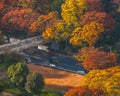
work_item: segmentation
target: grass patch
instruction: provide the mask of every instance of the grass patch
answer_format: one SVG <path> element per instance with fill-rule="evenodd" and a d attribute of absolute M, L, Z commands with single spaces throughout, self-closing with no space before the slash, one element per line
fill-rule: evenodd
<path fill-rule="evenodd" d="M 0 71 L 8 70 L 7 69 L 7 68 L 6 64 L 0 64 Z"/>
<path fill-rule="evenodd" d="M 6 89 L 3 91 L 10 93 L 18 95 L 21 95 L 22 92 L 17 88 L 8 88 L 10 89 Z"/>
<path fill-rule="evenodd" d="M 21 91 L 17 88 L 11 88 L 3 90 L 8 93 L 14 94 L 18 96 L 62 96 L 58 94 L 57 93 L 49 92 L 43 92 L 38 94 L 34 94 L 32 95 L 25 92 Z"/>
<path fill-rule="evenodd" d="M 40 94 L 35 94 L 32 96 L 61 96 L 57 94 L 58 93 L 48 92 L 43 92 Z"/>

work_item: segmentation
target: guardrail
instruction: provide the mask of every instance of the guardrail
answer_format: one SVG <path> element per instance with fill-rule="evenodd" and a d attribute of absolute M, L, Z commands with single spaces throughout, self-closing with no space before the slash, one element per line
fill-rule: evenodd
<path fill-rule="evenodd" d="M 88 74 L 86 73 L 84 74 L 79 72 L 67 69 L 59 67 L 53 66 L 55 67 L 45 64 L 43 64 L 47 62 L 42 63 L 34 62 L 31 64 L 33 64 L 46 67 L 50 68 L 54 68 L 55 69 L 64 71 L 73 73 L 83 75 Z"/>

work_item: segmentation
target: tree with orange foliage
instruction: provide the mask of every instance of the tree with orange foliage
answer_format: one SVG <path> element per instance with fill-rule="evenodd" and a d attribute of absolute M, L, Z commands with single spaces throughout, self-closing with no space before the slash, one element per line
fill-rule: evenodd
<path fill-rule="evenodd" d="M 17 6 L 17 0 L 0 0 L 0 16 L 2 17 L 3 16 L 8 12 L 14 10 L 19 9 L 21 8 Z"/>
<path fill-rule="evenodd" d="M 5 4 L 4 0 L 1 0 L 0 3 L 0 19 L 1 19 L 3 12 L 2 14 L 2 10 L 5 6 Z"/>
<path fill-rule="evenodd" d="M 3 0 L 1 0 L 0 5 L 0 9 L 4 8 L 5 4 L 5 1 Z"/>
<path fill-rule="evenodd" d="M 99 34 L 103 32 L 104 32 L 104 28 L 102 24 L 98 22 L 89 22 L 91 23 L 87 24 L 82 28 L 76 28 L 73 32 L 71 36 L 70 43 L 75 46 L 81 46 L 85 43 L 86 43 L 90 46 L 94 45 L 95 43 L 99 38 Z"/>
<path fill-rule="evenodd" d="M 57 15 L 58 17 L 58 13 L 56 12 L 51 12 L 47 15 L 40 15 L 37 20 L 32 23 L 31 24 L 29 28 L 32 34 L 36 32 L 43 33 L 41 32 L 45 31 L 45 29 L 46 29 L 53 26 L 57 19 L 58 19 Z"/>
<path fill-rule="evenodd" d="M 27 9 L 20 9 L 22 10 L 17 10 L 11 11 L 7 13 L 3 16 L 1 21 L 2 25 L 2 29 L 4 34 L 8 35 L 12 34 L 10 35 L 15 35 L 14 32 L 18 32 L 17 33 L 18 36 L 19 32 L 23 32 L 21 34 L 28 32 L 29 32 L 29 28 L 30 24 L 34 22 L 37 18 L 39 15 L 39 14 L 32 13 L 32 11 Z"/>
<path fill-rule="evenodd" d="M 17 2 L 19 1 L 15 0 L 1 0 L 0 3 L 0 9 L 2 9 L 7 6 L 7 7 L 10 6 L 17 7 Z"/>
<path fill-rule="evenodd" d="M 67 91 L 64 96 L 108 96 L 106 95 L 105 94 L 102 90 L 98 89 L 91 89 L 93 88 L 90 89 L 86 86 L 83 86 L 79 87 L 73 88 Z"/>
<path fill-rule="evenodd" d="M 100 50 L 98 48 L 90 47 L 86 47 L 82 48 L 82 49 L 78 51 L 78 53 L 73 56 L 81 63 L 83 63 L 81 62 L 88 60 L 85 58 L 89 56 L 88 55 L 95 51 L 96 52 Z"/>
<path fill-rule="evenodd" d="M 106 52 L 102 51 L 97 48 L 89 47 L 84 47 L 86 48 L 81 48 L 83 49 L 79 50 L 78 54 L 75 55 L 75 57 L 83 66 L 86 70 L 101 69 L 109 68 L 115 66 L 117 66 L 117 55 L 115 53 L 111 52 Z"/>
<path fill-rule="evenodd" d="M 115 26 L 115 21 L 111 16 L 104 12 L 90 11 L 91 12 L 86 12 L 82 19 L 81 24 L 81 25 L 85 25 L 91 23 L 89 22 L 94 22 L 95 21 L 103 24 L 105 31 L 106 32 L 110 32 L 114 30 Z"/>

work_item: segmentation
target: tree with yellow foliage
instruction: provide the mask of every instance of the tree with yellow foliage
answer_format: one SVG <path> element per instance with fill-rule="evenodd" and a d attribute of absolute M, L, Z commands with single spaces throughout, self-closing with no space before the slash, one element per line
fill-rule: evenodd
<path fill-rule="evenodd" d="M 73 29 L 72 26 L 68 26 L 65 22 L 60 22 L 55 26 L 56 28 L 56 40 L 63 41 L 67 40 L 70 36 Z"/>
<path fill-rule="evenodd" d="M 52 27 L 47 28 L 45 32 L 44 31 L 42 35 L 44 39 L 45 38 L 47 40 L 53 40 L 51 39 L 56 40 L 59 42 L 62 41 L 66 41 L 67 44 L 67 40 L 70 38 L 71 32 L 71 30 L 73 30 L 72 26 L 68 26 L 64 21 L 59 21 L 61 22 L 55 23 L 57 24 Z"/>
<path fill-rule="evenodd" d="M 85 43 L 86 43 L 90 46 L 94 45 L 95 43 L 99 38 L 99 34 L 103 32 L 104 32 L 104 28 L 102 24 L 97 22 L 89 22 L 91 23 L 87 24 L 82 28 L 76 28 L 73 32 L 71 36 L 70 43 L 75 46 L 81 46 Z"/>
<path fill-rule="evenodd" d="M 68 44 L 72 31 L 74 28 L 72 25 L 67 25 L 64 21 L 60 20 L 62 21 L 58 20 L 59 21 L 55 24 L 54 22 L 54 26 L 48 28 L 42 33 L 42 37 L 48 41 L 51 40 L 49 41 L 53 40 L 51 41 L 57 41 L 58 43 L 62 43 L 60 42 L 64 43 L 66 48 L 67 48 L 69 44 Z"/>
<path fill-rule="evenodd" d="M 120 66 L 115 66 L 117 67 L 108 68 L 110 69 L 100 70 L 93 70 L 91 71 L 86 75 L 84 80 L 83 81 L 82 85 L 87 86 L 90 88 L 98 88 L 102 90 L 108 94 L 108 96 L 120 96 Z"/>
<path fill-rule="evenodd" d="M 45 30 L 46 31 L 42 33 L 42 37 L 46 40 L 48 41 L 54 39 L 55 35 L 55 33 L 53 32 L 55 32 L 54 28 L 50 27 L 52 28 L 48 28 Z"/>
<path fill-rule="evenodd" d="M 82 15 L 84 14 L 87 9 L 87 5 L 86 0 L 66 0 L 64 4 L 62 6 L 62 14 L 61 14 L 64 21 L 69 25 L 69 24 L 73 24 L 75 27 L 79 25 L 79 23 L 78 23 L 80 20 Z"/>
<path fill-rule="evenodd" d="M 74 29 L 80 25 L 81 16 L 84 14 L 87 9 L 87 4 L 86 0 L 66 0 L 64 4 L 62 4 L 62 11 L 61 15 L 63 19 L 64 20 L 60 20 L 60 22 L 54 24 L 54 26 L 49 26 L 42 35 L 43 37 L 44 38 L 48 40 L 49 40 L 53 39 L 58 41 L 62 41 L 66 42 L 66 47 L 67 45 L 67 44 L 70 38 L 71 34 Z"/>

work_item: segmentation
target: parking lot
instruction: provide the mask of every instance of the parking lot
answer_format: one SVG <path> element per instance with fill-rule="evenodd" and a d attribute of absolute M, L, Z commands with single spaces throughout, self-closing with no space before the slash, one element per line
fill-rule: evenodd
<path fill-rule="evenodd" d="M 77 61 L 72 57 L 65 55 L 64 55 L 57 53 L 51 51 L 51 52 L 42 51 L 40 50 L 36 47 L 32 48 L 24 50 L 23 49 L 23 53 L 27 55 L 27 58 L 28 56 L 30 60 L 28 61 L 31 61 L 27 63 L 30 63 L 39 65 L 48 66 L 46 67 L 51 67 L 59 69 L 64 69 L 62 70 L 70 71 L 82 74 L 85 74 L 85 71 L 83 67 L 79 65 Z"/>

